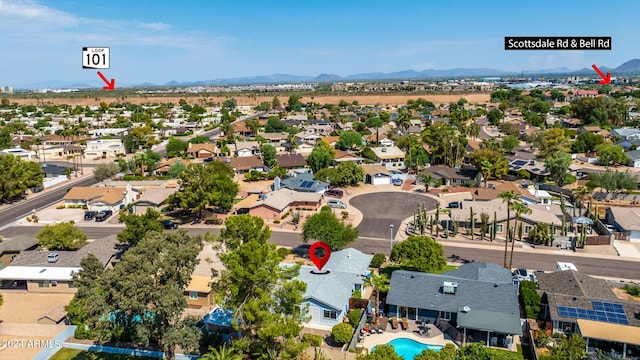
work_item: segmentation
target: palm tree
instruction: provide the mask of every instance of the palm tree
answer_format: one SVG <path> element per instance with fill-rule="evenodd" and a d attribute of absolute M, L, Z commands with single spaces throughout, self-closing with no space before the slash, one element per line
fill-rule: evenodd
<path fill-rule="evenodd" d="M 373 286 L 376 296 L 376 307 L 375 316 L 377 317 L 379 313 L 379 294 L 382 290 L 382 292 L 388 292 L 390 283 L 389 278 L 383 275 L 378 275 L 372 272 L 370 277 L 366 281 L 367 286 Z"/>
<path fill-rule="evenodd" d="M 508 244 L 510 236 L 510 211 L 511 205 L 513 200 L 517 199 L 517 196 L 513 190 L 500 193 L 499 196 L 502 200 L 502 201 L 507 203 L 507 237 L 505 241 L 504 261 L 503 265 L 506 269 L 507 265 Z"/>
<path fill-rule="evenodd" d="M 518 225 L 518 221 L 521 215 L 524 214 L 529 214 L 533 211 L 522 202 L 518 201 L 511 203 L 511 207 L 515 212 L 514 232 L 516 228 L 517 230 Z M 512 266 L 512 263 L 514 248 L 515 239 L 512 239 L 512 243 L 510 256 L 509 263 L 509 270 Z"/>
<path fill-rule="evenodd" d="M 425 187 L 425 192 L 428 192 L 429 190 L 430 184 L 435 181 L 435 178 L 430 174 L 423 174 L 420 179 L 423 183 Z"/>
<path fill-rule="evenodd" d="M 575 202 L 574 206 L 579 204 L 579 209 L 582 210 L 584 205 L 584 202 L 587 197 L 591 193 L 587 187 L 583 186 L 578 186 L 577 188 L 573 190 L 574 204 Z M 582 215 L 582 211 L 581 210 L 580 215 Z"/>
<path fill-rule="evenodd" d="M 411 118 L 410 114 L 405 110 L 401 110 L 398 115 L 397 124 L 397 126 L 403 128 L 405 132 L 405 134 L 408 128 L 411 124 L 410 120 Z"/>
<path fill-rule="evenodd" d="M 238 354 L 231 348 L 227 348 L 225 343 L 219 348 L 217 349 L 213 347 L 209 347 L 209 353 L 204 354 L 201 359 L 208 360 L 241 360 L 243 359 L 242 355 Z"/>
<path fill-rule="evenodd" d="M 494 168 L 494 164 L 492 163 L 488 160 L 483 160 L 480 164 L 480 169 L 479 169 L 483 177 L 484 182 L 484 186 L 487 187 L 487 182 L 490 175 Z"/>

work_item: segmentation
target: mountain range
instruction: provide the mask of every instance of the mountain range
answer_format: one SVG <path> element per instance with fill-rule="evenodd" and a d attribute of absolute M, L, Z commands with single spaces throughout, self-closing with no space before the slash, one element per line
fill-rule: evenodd
<path fill-rule="evenodd" d="M 221 78 L 208 80 L 185 82 L 173 81 L 163 84 L 146 83 L 140 84 L 131 84 L 116 82 L 116 87 L 167 87 L 190 86 L 260 84 L 289 83 L 314 82 L 356 81 L 403 80 L 412 80 L 442 78 L 495 76 L 515 76 L 523 74 L 530 76 L 534 74 L 541 75 L 577 75 L 586 74 L 591 75 L 595 74 L 592 68 L 585 68 L 578 70 L 574 70 L 563 67 L 559 68 L 519 72 L 509 72 L 488 68 L 456 68 L 445 70 L 430 69 L 421 71 L 408 70 L 386 73 L 380 72 L 355 74 L 344 76 L 324 73 L 316 76 L 295 75 L 287 74 L 277 74 L 229 78 Z M 17 86 L 16 89 L 33 89 L 54 88 L 58 89 L 81 88 L 98 88 L 104 86 L 100 79 L 86 81 L 73 81 L 51 80 Z M 604 73 L 610 72 L 614 76 L 622 74 L 640 74 L 640 59 L 632 59 L 615 68 L 603 66 L 598 68 Z"/>

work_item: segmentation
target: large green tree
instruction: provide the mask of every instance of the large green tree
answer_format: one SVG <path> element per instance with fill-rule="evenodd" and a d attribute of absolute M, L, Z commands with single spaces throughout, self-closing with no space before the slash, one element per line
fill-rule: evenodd
<path fill-rule="evenodd" d="M 117 239 L 122 243 L 127 243 L 135 246 L 144 238 L 146 234 L 153 231 L 158 232 L 162 232 L 163 228 L 160 218 L 160 213 L 152 209 L 148 208 L 145 214 L 140 215 L 138 214 L 130 214 L 126 212 L 121 213 L 119 219 L 120 223 L 125 223 L 125 228 L 117 234 Z"/>
<path fill-rule="evenodd" d="M 86 309 L 87 305 L 87 301 L 93 293 L 99 290 L 98 284 L 105 271 L 105 267 L 94 254 L 90 253 L 80 261 L 81 270 L 73 273 L 73 285 L 78 289 L 71 302 L 65 308 L 72 323 L 78 326 L 75 337 L 79 339 L 92 338 L 90 330 L 87 330 L 86 324 L 88 317 Z"/>
<path fill-rule="evenodd" d="M 44 174 L 41 168 L 37 163 L 23 160 L 12 155 L 0 155 L 0 181 L 0 201 L 4 202 L 16 199 L 23 195 L 27 189 L 41 186 L 44 178 Z"/>
<path fill-rule="evenodd" d="M 52 225 L 47 225 L 38 232 L 36 236 L 39 242 L 39 245 L 50 250 L 71 250 L 76 249 L 88 239 L 87 235 L 71 221 L 69 222 L 63 222 Z"/>
<path fill-rule="evenodd" d="M 244 216 L 241 220 L 229 222 L 230 228 L 221 233 L 221 240 L 228 246 L 219 256 L 224 268 L 220 273 L 218 279 L 213 285 L 217 300 L 223 306 L 234 311 L 233 324 L 240 332 L 240 338 L 233 341 L 233 347 L 248 356 L 260 357 L 257 354 L 266 354 L 268 350 L 275 351 L 282 359 L 291 359 L 304 349 L 304 345 L 297 340 L 301 327 L 301 323 L 306 317 L 306 309 L 300 307 L 306 287 L 304 283 L 294 279 L 300 268 L 296 266 L 284 267 L 280 265 L 281 259 L 276 250 L 276 245 L 266 241 L 270 232 L 266 226 L 259 227 L 262 220 Z M 246 230 L 239 231 L 240 227 Z"/>
<path fill-rule="evenodd" d="M 629 161 L 624 153 L 624 149 L 620 146 L 616 144 L 601 144 L 596 147 L 596 152 L 598 156 L 599 165 L 605 166 L 626 164 Z"/>
<path fill-rule="evenodd" d="M 340 133 L 338 141 L 336 145 L 337 147 L 343 150 L 350 150 L 356 148 L 361 148 L 363 145 L 362 135 L 354 131 L 345 131 Z"/>
<path fill-rule="evenodd" d="M 607 170 L 604 172 L 589 174 L 589 180 L 586 186 L 592 189 L 599 188 L 606 190 L 606 192 L 618 192 L 624 190 L 634 190 L 638 188 L 638 178 L 632 175 L 628 172 L 623 172 L 617 171 Z"/>
<path fill-rule="evenodd" d="M 429 145 L 431 159 L 436 163 L 441 163 L 452 167 L 456 164 L 461 164 L 466 152 L 466 147 L 467 143 L 466 134 L 460 132 L 455 126 L 443 122 L 439 122 L 426 128 L 421 135 L 425 143 Z"/>
<path fill-rule="evenodd" d="M 113 162 L 109 162 L 107 163 L 101 163 L 96 165 L 93 173 L 94 177 L 97 181 L 101 181 L 105 179 L 109 179 L 121 171 L 120 167 L 117 163 Z"/>
<path fill-rule="evenodd" d="M 362 167 L 351 161 L 346 161 L 338 164 L 338 166 L 334 168 L 327 168 L 319 170 L 314 176 L 316 180 L 323 181 L 329 181 L 332 186 L 356 185 L 364 180 L 364 172 Z"/>
<path fill-rule="evenodd" d="M 425 236 L 416 236 L 412 235 L 405 240 L 394 245 L 391 252 L 391 260 L 398 262 L 408 269 L 423 272 L 439 272 L 443 270 L 446 265 L 446 261 L 443 248 L 441 244 L 429 237 Z"/>
<path fill-rule="evenodd" d="M 350 224 L 346 225 L 334 215 L 332 209 L 324 205 L 318 213 L 312 215 L 304 222 L 302 235 L 304 243 L 310 240 L 318 240 L 326 243 L 334 250 L 343 249 L 357 238 L 358 234 L 358 228 L 354 227 Z"/>
<path fill-rule="evenodd" d="M 551 128 L 539 133 L 536 137 L 534 141 L 539 150 L 538 156 L 541 158 L 547 158 L 554 153 L 561 152 L 565 153 L 569 152 L 569 141 L 564 129 L 560 128 Z"/>
<path fill-rule="evenodd" d="M 504 158 L 502 152 L 486 148 L 484 149 L 476 149 L 469 154 L 470 162 L 481 172 L 485 182 L 485 186 L 489 177 L 494 177 L 500 179 L 508 173 L 508 162 L 506 158 Z"/>
<path fill-rule="evenodd" d="M 555 152 L 546 158 L 545 165 L 545 170 L 549 173 L 551 178 L 558 186 L 562 186 L 567 185 L 570 178 L 570 174 L 568 173 L 569 167 L 571 163 L 571 157 L 569 154 L 562 152 Z"/>
<path fill-rule="evenodd" d="M 168 141 L 166 146 L 167 156 L 168 157 L 170 158 L 175 157 L 180 157 L 187 150 L 189 145 L 185 142 L 181 140 L 171 137 Z"/>
<path fill-rule="evenodd" d="M 311 168 L 314 174 L 315 173 L 322 169 L 327 168 L 331 165 L 335 151 L 328 143 L 323 141 L 319 141 L 314 147 L 309 156 L 307 162 Z"/>
<path fill-rule="evenodd" d="M 109 341 L 125 341 L 144 346 L 152 344 L 160 346 L 169 360 L 174 358 L 175 348 L 179 345 L 186 354 L 197 350 L 200 334 L 192 318 L 183 318 L 183 313 L 187 306 L 184 291 L 198 262 L 197 256 L 202 249 L 203 242 L 201 237 L 190 237 L 186 231 L 168 233 L 150 232 L 140 241 L 138 246 L 129 249 L 117 265 L 100 276 L 86 302 L 87 324 L 99 344 Z"/>
<path fill-rule="evenodd" d="M 179 208 L 197 211 L 199 216 L 207 206 L 211 206 L 226 210 L 230 209 L 238 192 L 238 185 L 233 179 L 233 171 L 227 164 L 217 161 L 213 161 L 205 164 L 191 164 L 184 170 L 180 176 L 180 191 L 173 194 L 170 198 L 170 203 Z"/>
<path fill-rule="evenodd" d="M 265 144 L 260 147 L 260 151 L 264 165 L 271 168 L 277 165 L 277 163 L 275 159 L 276 152 L 277 152 L 274 146 L 270 144 Z"/>

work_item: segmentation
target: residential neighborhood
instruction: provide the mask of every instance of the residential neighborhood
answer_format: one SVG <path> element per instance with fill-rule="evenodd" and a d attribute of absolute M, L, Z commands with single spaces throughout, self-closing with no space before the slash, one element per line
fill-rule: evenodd
<path fill-rule="evenodd" d="M 0 196 L 0 359 L 71 360 L 175 359 L 180 360 L 585 360 L 640 359 L 640 63 L 634 34 L 640 32 L 637 3 L 445 2 L 285 2 L 75 2 L 0 0 Z"/>

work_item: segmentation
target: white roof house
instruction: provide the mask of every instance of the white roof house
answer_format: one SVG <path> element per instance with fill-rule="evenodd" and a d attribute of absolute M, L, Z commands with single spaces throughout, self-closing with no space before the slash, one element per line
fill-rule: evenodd
<path fill-rule="evenodd" d="M 42 281 L 72 281 L 72 274 L 81 270 L 81 267 L 58 267 L 36 266 L 8 266 L 0 271 L 0 280 L 19 280 Z"/>

